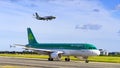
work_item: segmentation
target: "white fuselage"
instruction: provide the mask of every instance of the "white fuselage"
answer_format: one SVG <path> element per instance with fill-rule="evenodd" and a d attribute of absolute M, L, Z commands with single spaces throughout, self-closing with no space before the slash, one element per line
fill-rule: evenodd
<path fill-rule="evenodd" d="M 100 55 L 100 51 L 98 50 L 84 50 L 86 49 L 80 50 L 72 50 L 62 49 L 64 50 L 60 49 L 54 49 L 56 50 L 52 49 L 52 51 L 57 52 L 63 52 L 62 56 L 63 55 L 68 56 L 96 56 Z M 46 54 L 46 51 L 45 53 L 40 51 L 38 51 L 40 52 L 36 51 L 41 54 Z"/>
<path fill-rule="evenodd" d="M 64 50 L 64 54 L 62 55 L 66 55 L 79 56 L 95 56 L 100 55 L 100 51 L 98 50 Z"/>

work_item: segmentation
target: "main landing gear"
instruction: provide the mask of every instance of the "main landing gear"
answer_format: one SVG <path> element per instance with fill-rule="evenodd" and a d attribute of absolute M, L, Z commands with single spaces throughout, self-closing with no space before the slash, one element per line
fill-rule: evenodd
<path fill-rule="evenodd" d="M 53 58 L 48 58 L 48 61 L 53 61 Z M 70 58 L 65 58 L 65 61 L 70 61 Z"/>
<path fill-rule="evenodd" d="M 65 61 L 70 61 L 70 58 L 65 58 Z"/>
<path fill-rule="evenodd" d="M 68 55 L 66 59 L 65 57 L 65 61 L 70 61 L 70 59 Z"/>
<path fill-rule="evenodd" d="M 85 63 L 89 63 L 89 60 L 85 60 Z"/>
<path fill-rule="evenodd" d="M 48 61 L 53 61 L 53 58 L 48 58 Z"/>

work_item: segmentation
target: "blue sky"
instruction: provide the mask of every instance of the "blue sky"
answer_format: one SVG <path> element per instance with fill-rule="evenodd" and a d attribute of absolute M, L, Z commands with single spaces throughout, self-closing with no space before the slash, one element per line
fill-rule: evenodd
<path fill-rule="evenodd" d="M 19 48 L 10 48 L 9 45 L 12 44 L 27 44 L 27 35 L 26 28 L 29 27 L 31 28 L 35 36 L 39 43 L 55 43 L 59 42 L 66 43 L 89 43 L 94 44 L 97 48 L 102 49 L 100 48 L 105 49 L 109 51 L 120 51 L 120 5 L 120 0 L 0 0 L 0 42 L 1 40 L 0 46 L 1 44 L 0 50 L 22 50 Z M 34 13 L 37 12 L 42 16 L 51 15 L 56 16 L 56 18 L 55 20 L 47 21 L 43 21 L 37 20 L 33 17 L 33 13 Z"/>

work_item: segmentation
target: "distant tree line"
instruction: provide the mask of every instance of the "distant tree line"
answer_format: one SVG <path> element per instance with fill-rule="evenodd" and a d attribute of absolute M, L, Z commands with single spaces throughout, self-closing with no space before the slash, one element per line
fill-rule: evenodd
<path fill-rule="evenodd" d="M 31 51 L 0 51 L 0 54 L 38 54 L 38 53 Z"/>
<path fill-rule="evenodd" d="M 108 56 L 116 56 L 120 57 L 120 52 L 110 52 Z"/>
<path fill-rule="evenodd" d="M 38 54 L 38 53 L 31 51 L 0 51 L 0 54 Z M 107 56 L 116 56 L 120 57 L 120 52 L 109 52 L 109 54 Z M 101 56 L 105 56 L 107 55 L 99 55 Z"/>

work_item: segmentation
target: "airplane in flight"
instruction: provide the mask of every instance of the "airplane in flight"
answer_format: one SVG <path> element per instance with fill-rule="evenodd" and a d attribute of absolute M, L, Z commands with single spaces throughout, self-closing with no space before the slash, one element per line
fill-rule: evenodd
<path fill-rule="evenodd" d="M 30 50 L 31 50 L 38 53 L 38 54 L 42 54 L 47 55 L 49 56 L 48 61 L 58 60 L 62 60 L 61 59 L 62 56 L 66 56 L 65 61 L 70 61 L 70 56 L 73 56 L 77 58 L 81 56 L 85 61 L 87 63 L 89 62 L 88 57 L 91 56 L 96 56 L 100 55 L 100 52 L 94 45 L 86 43 L 38 43 L 35 38 L 31 30 L 31 28 L 27 28 L 28 40 L 28 44 L 24 45 L 18 44 L 13 44 L 16 46 L 23 46 L 23 49 Z"/>
<path fill-rule="evenodd" d="M 35 16 L 33 13 L 33 17 L 34 15 L 36 19 L 39 20 L 44 20 L 48 21 L 49 20 L 56 19 L 56 17 L 52 16 L 48 16 L 40 17 L 36 11 Z"/>

